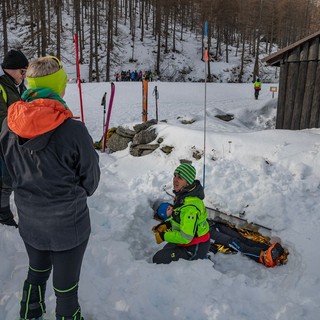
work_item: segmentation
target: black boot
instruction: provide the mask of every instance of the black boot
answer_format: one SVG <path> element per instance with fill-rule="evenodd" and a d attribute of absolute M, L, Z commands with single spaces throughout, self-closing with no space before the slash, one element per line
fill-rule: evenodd
<path fill-rule="evenodd" d="M 23 288 L 23 293 L 20 305 L 20 317 L 23 319 L 31 319 L 35 318 L 36 319 L 41 317 L 46 310 L 45 302 L 44 301 L 45 297 L 46 283 L 39 285 L 33 285 L 26 281 L 25 282 Z"/>
<path fill-rule="evenodd" d="M 6 225 L 17 227 L 18 227 L 17 223 L 15 221 L 12 213 L 9 206 L 1 208 L 0 209 L 0 223 Z"/>
<path fill-rule="evenodd" d="M 56 314 L 56 320 L 84 320 L 84 319 L 81 314 L 81 311 L 80 306 L 76 313 L 72 316 L 63 316 Z"/>

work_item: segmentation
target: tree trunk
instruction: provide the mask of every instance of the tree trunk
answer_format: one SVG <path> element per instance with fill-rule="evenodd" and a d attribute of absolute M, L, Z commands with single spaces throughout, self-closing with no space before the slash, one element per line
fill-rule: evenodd
<path fill-rule="evenodd" d="M 6 0 L 2 0 L 2 18 L 3 36 L 3 48 L 4 54 L 6 54 L 8 50 L 8 42 L 7 25 L 6 2 Z"/>

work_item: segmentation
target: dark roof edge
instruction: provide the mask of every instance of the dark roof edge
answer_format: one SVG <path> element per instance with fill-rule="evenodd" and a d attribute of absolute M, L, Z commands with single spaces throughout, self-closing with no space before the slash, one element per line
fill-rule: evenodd
<path fill-rule="evenodd" d="M 279 61 L 281 60 L 283 56 L 286 52 L 295 48 L 303 43 L 320 35 L 320 31 L 318 31 L 314 33 L 292 44 L 280 50 L 275 53 L 268 56 L 262 59 L 261 61 L 271 65 L 279 65 Z"/>

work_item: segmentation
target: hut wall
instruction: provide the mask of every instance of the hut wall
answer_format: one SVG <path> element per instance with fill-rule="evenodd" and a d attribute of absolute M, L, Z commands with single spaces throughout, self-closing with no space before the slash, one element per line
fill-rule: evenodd
<path fill-rule="evenodd" d="M 276 129 L 291 129 L 295 130 L 309 128 L 320 128 L 320 41 L 320 37 L 317 36 L 284 53 L 280 67 L 279 91 L 276 124 Z"/>

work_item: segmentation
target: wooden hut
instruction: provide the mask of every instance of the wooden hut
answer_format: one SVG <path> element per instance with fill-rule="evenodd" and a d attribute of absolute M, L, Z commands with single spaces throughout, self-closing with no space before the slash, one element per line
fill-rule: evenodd
<path fill-rule="evenodd" d="M 276 129 L 290 129 L 295 130 L 309 128 L 319 128 L 320 126 L 320 31 L 311 35 L 286 47 L 275 53 L 263 59 L 262 61 L 274 66 L 280 66 L 279 92 L 278 99 L 276 125 Z"/>

